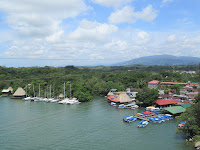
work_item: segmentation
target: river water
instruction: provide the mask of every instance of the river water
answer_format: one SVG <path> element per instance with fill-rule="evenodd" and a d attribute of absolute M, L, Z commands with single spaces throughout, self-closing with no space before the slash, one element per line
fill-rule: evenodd
<path fill-rule="evenodd" d="M 5 97 L 0 97 L 0 150 L 76 150 L 150 150 L 193 150 L 193 146 L 184 145 L 184 136 L 181 134 L 176 135 L 175 131 L 177 126 L 177 121 L 175 120 L 168 121 L 162 124 L 150 124 L 144 128 L 137 128 L 138 121 L 129 124 L 122 121 L 123 117 L 126 115 L 132 114 L 143 111 L 145 110 L 141 108 L 135 110 L 123 109 L 118 109 L 110 105 L 105 98 L 99 97 L 95 97 L 93 101 L 76 105 L 65 105 L 54 103 L 34 102 L 19 100 L 15 100 Z"/>

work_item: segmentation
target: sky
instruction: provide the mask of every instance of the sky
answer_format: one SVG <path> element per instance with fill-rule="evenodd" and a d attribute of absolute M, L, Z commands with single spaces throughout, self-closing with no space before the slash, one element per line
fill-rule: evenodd
<path fill-rule="evenodd" d="M 108 0 L 8 0 L 0 0 L 0 66 L 17 67 L 40 66 L 60 66 L 73 65 L 80 66 L 113 64 L 145 56 L 168 54 L 178 56 L 189 56 L 200 57 L 200 4 L 200 0 Z"/>

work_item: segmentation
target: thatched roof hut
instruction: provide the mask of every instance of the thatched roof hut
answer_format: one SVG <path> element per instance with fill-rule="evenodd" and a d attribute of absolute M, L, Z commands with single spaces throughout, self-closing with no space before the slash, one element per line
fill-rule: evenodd
<path fill-rule="evenodd" d="M 12 94 L 13 92 L 13 88 L 11 86 L 7 88 L 11 91 Z"/>
<path fill-rule="evenodd" d="M 12 98 L 21 98 L 25 97 L 26 93 L 20 86 L 15 92 L 16 93 L 14 93 Z"/>
<path fill-rule="evenodd" d="M 132 99 L 125 93 L 127 92 L 121 92 L 116 99 L 117 100 L 121 103 L 127 103 L 132 102 Z"/>
<path fill-rule="evenodd" d="M 64 95 L 61 93 L 58 98 L 60 99 L 64 99 Z"/>

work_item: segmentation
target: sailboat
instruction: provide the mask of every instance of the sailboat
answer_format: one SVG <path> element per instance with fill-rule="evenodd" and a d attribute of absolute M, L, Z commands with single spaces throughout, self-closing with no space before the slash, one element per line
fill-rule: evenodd
<path fill-rule="evenodd" d="M 26 101 L 31 100 L 31 97 L 27 97 L 27 84 L 26 86 L 26 98 L 23 99 Z"/>
<path fill-rule="evenodd" d="M 64 85 L 64 89 L 63 87 L 64 96 L 64 100 L 59 101 L 58 103 L 61 104 L 66 104 L 69 99 L 70 98 L 65 98 L 65 82 Z"/>
<path fill-rule="evenodd" d="M 80 103 L 77 98 L 71 98 L 71 94 L 72 96 L 71 91 L 71 80 L 70 83 L 70 98 L 67 102 L 66 104 L 71 104 L 69 105 L 74 104 L 79 104 Z"/>

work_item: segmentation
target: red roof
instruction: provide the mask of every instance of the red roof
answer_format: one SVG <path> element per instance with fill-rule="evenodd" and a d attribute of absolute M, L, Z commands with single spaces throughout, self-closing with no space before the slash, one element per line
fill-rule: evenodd
<path fill-rule="evenodd" d="M 116 100 L 117 96 L 115 95 L 110 95 L 112 96 L 107 96 L 107 99 L 114 102 L 118 102 L 120 101 Z"/>
<path fill-rule="evenodd" d="M 147 114 L 152 114 L 152 112 L 146 111 L 146 112 L 143 113 Z"/>
<path fill-rule="evenodd" d="M 180 103 L 175 99 L 159 99 L 155 102 L 159 105 L 164 105 L 175 104 Z"/>
<path fill-rule="evenodd" d="M 161 84 L 170 84 L 174 85 L 174 84 L 187 85 L 187 83 L 175 82 L 161 82 Z"/>
<path fill-rule="evenodd" d="M 147 83 L 154 84 L 158 84 L 160 82 L 158 80 L 154 80 Z"/>

